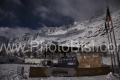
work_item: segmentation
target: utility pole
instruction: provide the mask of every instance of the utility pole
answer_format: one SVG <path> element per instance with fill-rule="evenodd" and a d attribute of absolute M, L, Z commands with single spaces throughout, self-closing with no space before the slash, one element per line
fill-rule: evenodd
<path fill-rule="evenodd" d="M 110 46 L 110 36 L 109 36 L 109 33 L 106 34 L 108 35 L 108 43 L 109 43 L 110 56 L 111 55 L 111 64 L 112 64 L 112 70 L 113 70 L 113 73 L 116 72 L 116 70 L 114 70 L 114 65 L 115 65 L 115 68 L 116 68 L 116 63 L 115 63 L 115 56 L 114 56 L 114 52 L 112 54 L 111 49 L 113 49 L 113 48 L 111 48 L 111 46 Z M 113 43 L 111 42 L 111 43 Z M 113 64 L 114 63 L 114 64 Z"/>
<path fill-rule="evenodd" d="M 113 38 L 115 46 L 115 52 L 117 56 L 115 57 L 117 57 L 117 61 L 119 69 L 119 75 L 120 73 L 120 63 L 119 54 L 117 50 L 117 45 L 116 40 L 115 33 L 113 25 L 112 18 L 111 19 L 111 26 L 112 28 Z M 108 9 L 109 9 L 109 5 L 108 0 L 106 0 L 107 2 Z M 111 13 L 110 16 L 111 18 Z"/>

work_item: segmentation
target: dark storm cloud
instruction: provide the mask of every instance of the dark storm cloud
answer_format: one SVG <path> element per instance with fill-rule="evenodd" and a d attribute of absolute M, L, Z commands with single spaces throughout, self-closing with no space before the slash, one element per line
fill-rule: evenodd
<path fill-rule="evenodd" d="M 35 10 L 35 14 L 38 13 L 40 17 L 47 18 L 51 18 L 55 16 L 49 16 L 49 14 L 57 14 L 57 16 L 61 15 L 62 16 L 66 16 L 71 18 L 75 20 L 82 20 L 89 19 L 92 15 L 99 14 L 103 13 L 105 9 L 106 5 L 106 0 L 44 0 L 44 2 L 39 0 L 37 0 L 33 2 L 36 8 Z M 110 5 L 113 7 L 118 7 L 119 4 L 117 3 L 120 2 L 119 0 L 113 0 L 115 1 L 110 1 Z M 43 4 L 44 5 L 39 5 L 39 4 Z M 54 19 L 57 20 L 57 18 Z"/>
<path fill-rule="evenodd" d="M 18 5 L 22 5 L 21 1 L 19 0 L 8 0 L 8 2 L 12 2 L 18 4 Z"/>
<path fill-rule="evenodd" d="M 1 16 L 0 17 L 0 26 L 12 26 L 10 27 L 19 26 L 32 28 L 34 29 L 45 26 L 57 26 L 66 25 L 74 22 L 75 21 L 82 21 L 88 19 L 89 19 L 93 16 L 97 14 L 102 15 L 104 14 L 106 6 L 106 0 L 1 0 L 0 3 L 0 15 L 3 15 Z M 120 5 L 120 0 L 108 0 L 110 4 L 110 7 L 112 11 L 120 8 L 119 3 Z"/>

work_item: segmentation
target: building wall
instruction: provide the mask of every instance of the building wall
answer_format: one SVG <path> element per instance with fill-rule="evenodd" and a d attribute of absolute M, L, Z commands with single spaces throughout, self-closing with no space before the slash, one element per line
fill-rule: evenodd
<path fill-rule="evenodd" d="M 4 57 L 0 57 L 0 63 L 23 63 L 23 59 L 13 56 L 2 56 Z"/>

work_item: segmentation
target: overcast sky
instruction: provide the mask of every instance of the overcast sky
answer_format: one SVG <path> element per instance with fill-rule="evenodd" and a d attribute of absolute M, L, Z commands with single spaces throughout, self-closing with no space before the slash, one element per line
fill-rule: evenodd
<path fill-rule="evenodd" d="M 10 27 L 8 28 L 20 27 L 34 29 L 40 28 L 44 26 L 52 27 L 57 26 L 65 25 L 73 23 L 75 21 L 82 21 L 88 19 L 94 15 L 96 14 L 103 15 L 105 11 L 106 5 L 106 0 L 0 0 L 0 26 L 3 27 Z M 110 4 L 110 8 L 113 10 L 115 10 L 120 8 L 120 0 L 108 0 Z"/>

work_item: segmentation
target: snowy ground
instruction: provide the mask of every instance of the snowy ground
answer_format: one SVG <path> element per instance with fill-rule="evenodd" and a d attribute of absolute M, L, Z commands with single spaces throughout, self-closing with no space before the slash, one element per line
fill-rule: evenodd
<path fill-rule="evenodd" d="M 32 66 L 39 66 L 37 65 L 22 65 L 18 64 L 20 65 L 16 64 L 0 64 L 0 80 L 120 80 L 116 78 L 111 74 L 111 73 L 107 75 L 96 76 L 92 76 L 88 77 L 89 76 L 81 77 L 53 77 L 39 78 L 29 78 L 29 67 Z M 24 71 L 24 78 L 21 78 L 17 73 L 17 67 L 19 66 L 24 66 L 25 70 Z"/>

